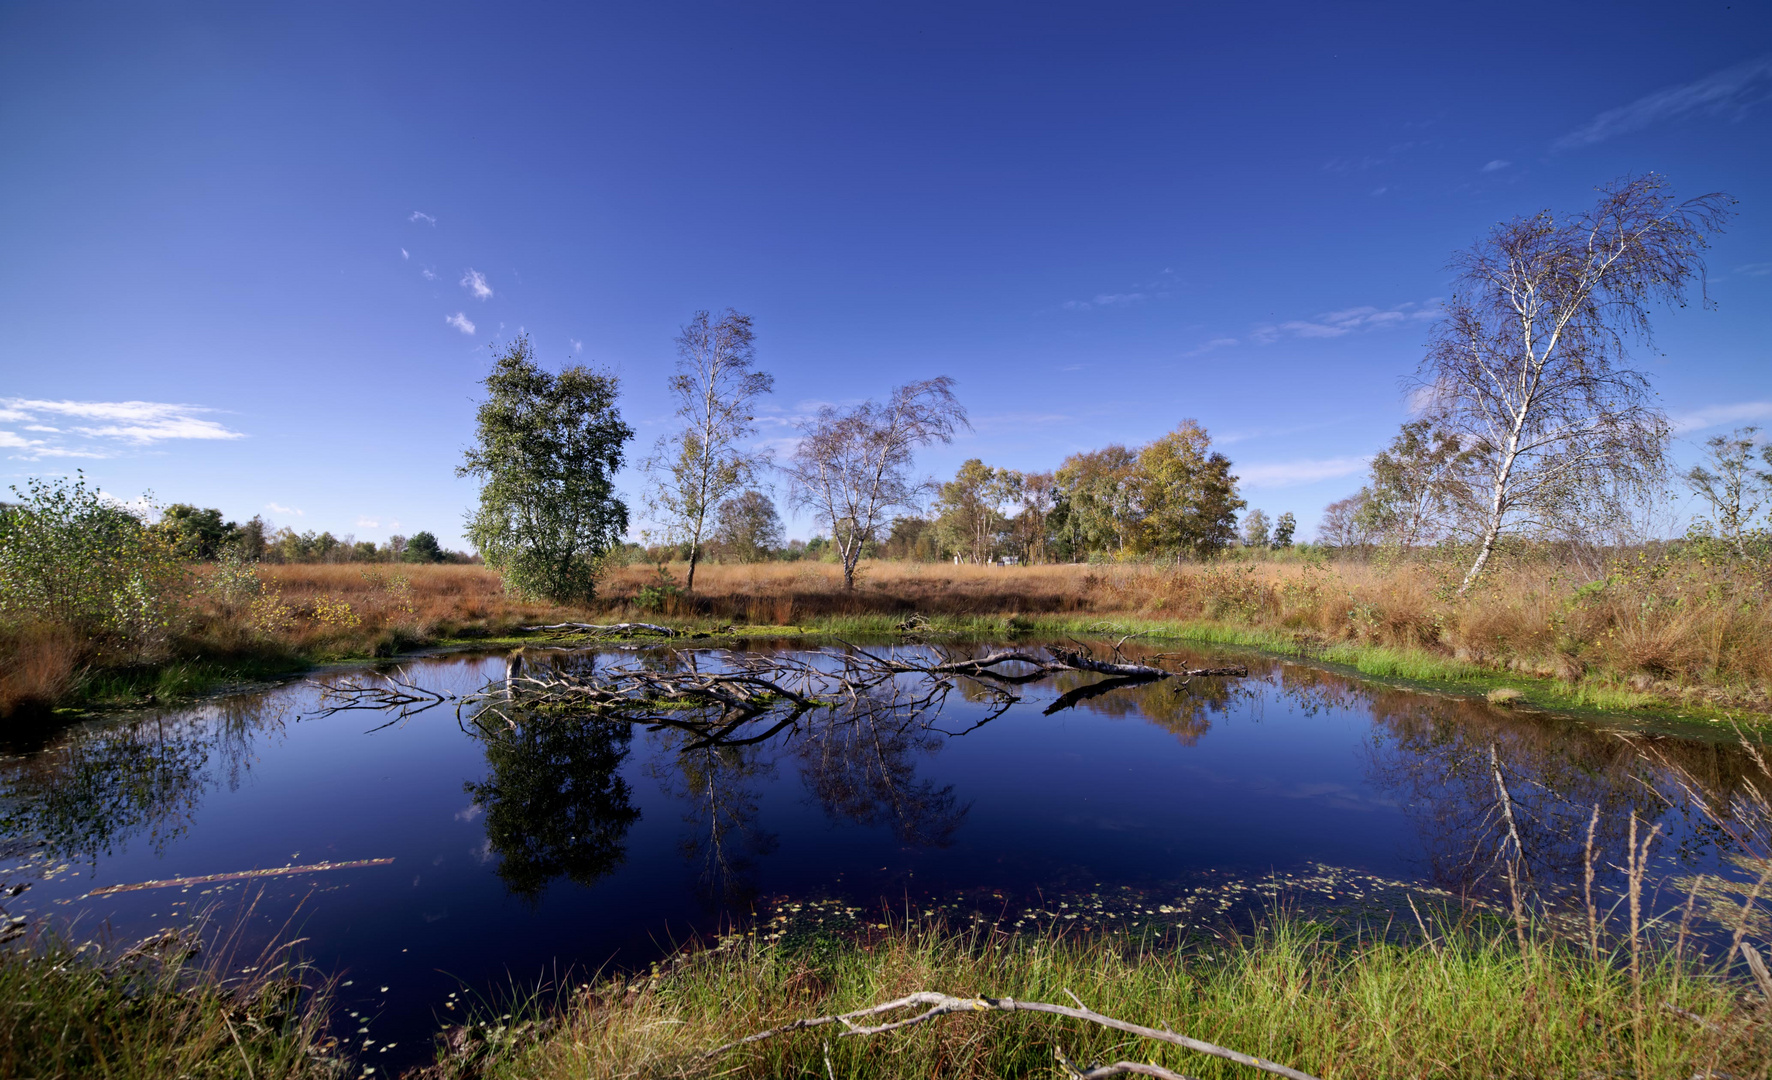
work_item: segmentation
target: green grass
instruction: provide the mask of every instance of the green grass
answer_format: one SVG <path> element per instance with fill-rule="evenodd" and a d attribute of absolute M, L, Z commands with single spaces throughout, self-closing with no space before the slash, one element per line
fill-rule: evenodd
<path fill-rule="evenodd" d="M 1684 967 L 1665 952 L 1646 958 L 1640 987 L 1617 956 L 1591 957 L 1574 945 L 1533 935 L 1522 954 L 1511 930 L 1467 924 L 1439 929 L 1432 945 L 1338 938 L 1321 925 L 1282 917 L 1257 932 L 1182 951 L 1143 949 L 1109 938 L 1068 939 L 950 931 L 928 922 L 865 931 L 858 939 L 816 935 L 766 945 L 744 936 L 656 969 L 649 977 L 584 986 L 562 996 L 560 1019 L 529 1039 L 511 1036 L 538 1027 L 489 1016 L 457 1043 L 470 1052 L 439 1066 L 439 1076 L 458 1075 L 470 1054 L 483 1077 L 507 1080 L 632 1076 L 813 1077 L 1056 1077 L 1055 1050 L 1078 1062 L 1149 1061 L 1203 1080 L 1260 1075 L 1245 1067 L 1062 1017 L 992 1013 L 949 1016 L 909 1030 L 856 1039 L 833 1026 L 785 1035 L 706 1061 L 699 1054 L 722 1043 L 799 1018 L 857 1009 L 919 990 L 1069 1004 L 1068 990 L 1100 1014 L 1185 1034 L 1292 1066 L 1326 1079 L 1376 1077 L 1767 1076 L 1772 1044 L 1763 1011 L 1740 1005 L 1740 986 L 1707 970 Z M 1701 1017 L 1697 1024 L 1663 1007 L 1665 1001 Z"/>
<path fill-rule="evenodd" d="M 249 976 L 224 982 L 214 967 L 196 963 L 191 938 L 172 936 L 126 950 L 112 950 L 89 944 L 76 947 L 54 940 L 0 949 L 0 1076 L 25 1080 L 100 1077 L 128 1080 L 179 1078 L 227 1080 L 313 1080 L 344 1075 L 345 1064 L 325 1053 L 322 1028 L 325 1000 L 304 994 L 301 969 L 266 957 Z"/>

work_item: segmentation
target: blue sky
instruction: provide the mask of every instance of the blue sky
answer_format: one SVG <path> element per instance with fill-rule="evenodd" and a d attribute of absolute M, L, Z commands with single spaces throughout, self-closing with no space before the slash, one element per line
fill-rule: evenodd
<path fill-rule="evenodd" d="M 454 477 L 492 345 L 527 330 L 544 361 L 601 363 L 620 375 L 636 460 L 669 420 L 665 389 L 676 329 L 697 309 L 735 307 L 755 316 L 760 363 L 778 377 L 762 437 L 780 441 L 815 404 L 876 397 L 904 380 L 952 374 L 976 431 L 922 456 L 925 471 L 948 475 L 966 457 L 1031 470 L 1112 441 L 1137 444 L 1195 416 L 1237 464 L 1250 505 L 1313 523 L 1323 505 L 1358 488 L 1364 463 L 1408 416 L 1400 380 L 1415 368 L 1450 254 L 1505 217 L 1590 204 L 1594 187 L 1629 172 L 1661 171 L 1682 194 L 1728 191 L 1741 212 L 1709 258 L 1716 312 L 1693 307 L 1658 318 L 1660 352 L 1642 357 L 1693 456 L 1695 441 L 1742 423 L 1772 423 L 1772 166 L 1772 5 L 1736 4 L 783 5 L 3 4 L 0 23 L 0 484 L 82 468 L 106 489 L 371 539 L 428 528 L 455 546 L 475 489 Z"/>

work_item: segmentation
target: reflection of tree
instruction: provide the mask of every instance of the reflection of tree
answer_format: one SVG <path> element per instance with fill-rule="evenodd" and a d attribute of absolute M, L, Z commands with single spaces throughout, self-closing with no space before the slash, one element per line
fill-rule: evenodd
<path fill-rule="evenodd" d="M 256 698 L 224 700 L 201 713 L 176 717 L 157 716 L 71 728 L 49 746 L 0 766 L 0 834 L 15 843 L 42 844 L 57 858 L 91 861 L 121 849 L 132 837 L 145 832 L 152 849 L 158 854 L 186 831 L 206 789 L 214 782 L 210 766 L 218 761 L 228 787 L 235 787 L 252 762 L 255 738 L 280 727 L 280 720 L 264 715 Z"/>
<path fill-rule="evenodd" d="M 486 840 L 498 860 L 497 873 L 513 893 L 536 897 L 552 879 L 562 876 L 586 886 L 612 872 L 625 859 L 624 836 L 641 813 L 631 805 L 629 785 L 616 772 L 628 754 L 631 730 L 627 725 L 578 716 L 555 715 L 526 718 L 508 727 L 488 725 L 481 733 L 490 772 L 485 782 L 464 784 L 466 792 L 486 811 Z"/>
<path fill-rule="evenodd" d="M 1477 701 L 1438 699 L 1400 692 L 1374 693 L 1371 706 L 1378 725 L 1370 752 L 1371 774 L 1376 783 L 1393 791 L 1422 836 L 1434 881 L 1456 891 L 1476 890 L 1498 867 L 1506 829 L 1495 768 L 1498 764 L 1520 837 L 1521 854 L 1529 878 L 1545 884 L 1579 881 L 1585 857 L 1586 830 L 1595 805 L 1600 813 L 1595 843 L 1614 856 L 1621 851 L 1631 812 L 1654 819 L 1665 807 L 1651 787 L 1656 775 L 1630 742 L 1576 723 L 1505 716 Z"/>
<path fill-rule="evenodd" d="M 777 837 L 756 827 L 759 796 L 755 784 L 774 770 L 756 746 L 714 745 L 678 750 L 668 758 L 661 754 L 650 770 L 667 793 L 689 804 L 684 819 L 693 828 L 680 847 L 687 858 L 701 861 L 700 881 L 706 901 L 735 908 L 747 908 L 758 892 L 754 877 L 756 858 L 771 853 L 777 845 Z M 682 732 L 661 733 L 663 742 L 679 746 L 690 741 Z"/>
<path fill-rule="evenodd" d="M 813 728 L 798 748 L 803 780 L 830 816 L 866 826 L 888 825 L 901 843 L 927 847 L 947 847 L 970 807 L 958 805 L 951 784 L 938 788 L 929 780 L 917 781 L 913 753 L 935 754 L 943 739 L 917 722 L 896 723 L 888 717 L 873 715 L 851 720 L 834 718 Z"/>

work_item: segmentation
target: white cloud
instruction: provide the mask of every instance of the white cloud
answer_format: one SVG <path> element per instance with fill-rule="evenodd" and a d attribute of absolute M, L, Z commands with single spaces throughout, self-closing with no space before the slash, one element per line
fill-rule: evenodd
<path fill-rule="evenodd" d="M 1486 173 L 1499 171 L 1508 167 L 1512 164 L 1509 160 L 1496 159 L 1490 161 L 1484 165 L 1481 171 Z"/>
<path fill-rule="evenodd" d="M 356 522 L 356 527 L 364 529 L 380 529 L 380 524 L 378 520 L 366 517 L 359 517 Z"/>
<path fill-rule="evenodd" d="M 573 348 L 574 352 L 583 352 L 583 342 L 577 339 L 568 339 Z"/>
<path fill-rule="evenodd" d="M 1065 302 L 1063 306 L 1065 310 L 1089 310 L 1100 307 L 1120 307 L 1133 305 L 1148 299 L 1148 294 L 1141 292 L 1118 294 L 1098 294 L 1089 300 L 1081 301 L 1074 300 Z"/>
<path fill-rule="evenodd" d="M 437 220 L 434 216 L 415 210 L 410 216 L 409 221 L 415 223 L 423 223 L 434 226 Z"/>
<path fill-rule="evenodd" d="M 1734 272 L 1754 276 L 1763 276 L 1772 275 L 1772 262 L 1761 262 L 1740 265 L 1734 268 Z"/>
<path fill-rule="evenodd" d="M 1772 402 L 1759 401 L 1707 406 L 1675 415 L 1671 418 L 1675 434 L 1687 434 L 1721 426 L 1745 424 L 1757 421 L 1772 420 Z"/>
<path fill-rule="evenodd" d="M 1300 460 L 1288 462 L 1261 464 L 1239 464 L 1233 467 L 1241 486 L 1251 488 L 1276 488 L 1293 486 L 1362 473 L 1368 466 L 1369 458 L 1363 456 Z"/>
<path fill-rule="evenodd" d="M 493 296 L 493 291 L 484 275 L 477 271 L 470 268 L 465 272 L 460 284 L 469 290 L 476 299 L 485 300 Z"/>
<path fill-rule="evenodd" d="M 1339 337 L 1359 331 L 1367 331 L 1435 319 L 1441 314 L 1438 297 L 1421 303 L 1409 302 L 1386 309 L 1364 306 L 1324 313 L 1307 320 L 1291 320 L 1277 324 L 1265 324 L 1255 327 L 1249 336 L 1259 344 L 1270 344 L 1283 338 L 1323 339 Z"/>
<path fill-rule="evenodd" d="M 195 405 L 138 401 L 108 402 L 24 399 L 0 399 L 0 423 L 22 423 L 23 430 L 60 437 L 56 439 L 28 439 L 13 432 L 0 432 L 0 447 L 30 451 L 30 456 L 107 458 L 119 452 L 116 443 L 140 448 L 171 440 L 232 440 L 244 435 L 200 415 L 214 410 Z M 62 421 L 54 425 L 43 422 L 52 419 Z"/>
<path fill-rule="evenodd" d="M 1743 116 L 1752 105 L 1766 98 L 1766 84 L 1772 80 L 1772 55 L 1767 55 L 1715 73 L 1693 82 L 1658 90 L 1624 106 L 1601 112 L 1586 124 L 1555 141 L 1553 148 L 1561 150 L 1581 148 L 1661 122 L 1699 114 Z"/>
<path fill-rule="evenodd" d="M 476 329 L 475 324 L 465 316 L 465 312 L 458 312 L 445 318 L 446 324 L 454 327 L 466 335 L 473 335 Z"/>
<path fill-rule="evenodd" d="M 273 501 L 266 504 L 265 509 L 277 514 L 288 516 L 294 516 L 298 517 L 305 516 L 302 510 L 282 505 Z"/>
<path fill-rule="evenodd" d="M 423 268 L 421 271 L 421 276 L 426 280 L 435 280 L 436 278 L 434 271 L 429 268 Z"/>
<path fill-rule="evenodd" d="M 1381 196 L 1388 192 L 1390 189 L 1388 185 L 1378 187 L 1370 191 L 1369 195 L 1374 197 Z"/>
<path fill-rule="evenodd" d="M 408 250 L 402 247 L 400 250 L 404 261 L 410 259 L 410 255 Z"/>
<path fill-rule="evenodd" d="M 1231 337 L 1219 337 L 1210 340 L 1198 347 L 1182 354 L 1185 357 L 1193 357 L 1203 355 L 1219 349 L 1235 346 L 1239 343 L 1238 339 Z"/>

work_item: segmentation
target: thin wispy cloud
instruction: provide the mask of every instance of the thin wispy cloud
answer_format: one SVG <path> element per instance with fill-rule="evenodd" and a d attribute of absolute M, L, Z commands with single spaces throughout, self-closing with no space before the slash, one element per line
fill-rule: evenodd
<path fill-rule="evenodd" d="M 1750 424 L 1759 421 L 1772 421 L 1772 402 L 1760 401 L 1712 405 L 1676 414 L 1671 419 L 1674 432 L 1682 435 L 1728 425 Z"/>
<path fill-rule="evenodd" d="M 1772 55 L 1767 55 L 1726 69 L 1692 82 L 1655 91 L 1621 107 L 1601 112 L 1586 124 L 1553 142 L 1553 149 L 1568 150 L 1592 145 L 1663 122 L 1679 120 L 1696 115 L 1726 116 L 1737 120 L 1752 107 L 1772 94 Z"/>
<path fill-rule="evenodd" d="M 401 252 L 403 260 L 410 260 L 410 255 L 408 250 L 402 247 Z"/>
<path fill-rule="evenodd" d="M 303 511 L 299 509 L 282 505 L 274 501 L 265 504 L 265 509 L 275 514 L 299 517 L 305 516 Z"/>
<path fill-rule="evenodd" d="M 1214 338 L 1195 348 L 1184 353 L 1184 357 L 1194 357 L 1206 354 L 1224 348 L 1232 347 L 1239 344 L 1239 339 L 1232 337 L 1219 337 Z"/>
<path fill-rule="evenodd" d="M 1760 262 L 1740 265 L 1734 268 L 1734 272 L 1751 276 L 1763 276 L 1772 275 L 1772 262 Z"/>
<path fill-rule="evenodd" d="M 1414 324 L 1437 318 L 1441 313 L 1438 297 L 1424 302 L 1408 302 L 1388 308 L 1364 306 L 1323 313 L 1310 319 L 1290 320 L 1282 323 L 1257 325 L 1251 332 L 1250 338 L 1260 344 L 1269 344 L 1286 338 L 1307 339 L 1325 339 L 1342 337 L 1353 333 Z"/>
<path fill-rule="evenodd" d="M 446 317 L 444 323 L 455 328 L 465 335 L 473 335 L 476 331 L 476 326 L 464 313 L 459 311 Z"/>
<path fill-rule="evenodd" d="M 583 351 L 583 341 L 576 339 L 568 339 L 575 353 Z"/>
<path fill-rule="evenodd" d="M 1481 171 L 1485 173 L 1490 173 L 1502 170 L 1508 168 L 1512 163 L 1509 161 L 1501 159 L 1496 159 L 1490 161 L 1483 166 Z"/>
<path fill-rule="evenodd" d="M 475 298 L 483 301 L 493 296 L 493 291 L 484 275 L 471 268 L 466 270 L 460 282 L 461 286 L 467 289 Z"/>
<path fill-rule="evenodd" d="M 421 275 L 425 280 L 430 281 L 436 280 L 436 276 L 437 276 L 433 270 L 429 268 L 421 268 Z"/>
<path fill-rule="evenodd" d="M 1234 467 L 1240 485 L 1252 489 L 1282 488 L 1353 475 L 1363 472 L 1368 467 L 1369 459 L 1363 456 L 1297 460 L 1288 462 L 1247 464 L 1239 463 Z"/>
<path fill-rule="evenodd" d="M 437 220 L 434 216 L 415 210 L 410 216 L 409 221 L 413 223 L 422 223 L 433 226 L 435 225 Z"/>
<path fill-rule="evenodd" d="M 1149 298 L 1147 293 L 1140 292 L 1114 294 L 1098 294 L 1090 299 L 1066 301 L 1063 305 L 1064 309 L 1085 311 L 1103 307 L 1124 307 L 1139 303 Z"/>
<path fill-rule="evenodd" d="M 366 517 L 359 517 L 355 523 L 357 528 L 368 529 L 380 529 L 380 524 L 379 520 Z"/>
<path fill-rule="evenodd" d="M 138 401 L 109 402 L 0 398 L 0 424 L 12 426 L 0 429 L 0 447 L 23 452 L 11 456 L 35 458 L 50 457 L 102 458 L 175 440 L 232 440 L 244 435 L 204 415 L 216 411 L 197 405 Z"/>

